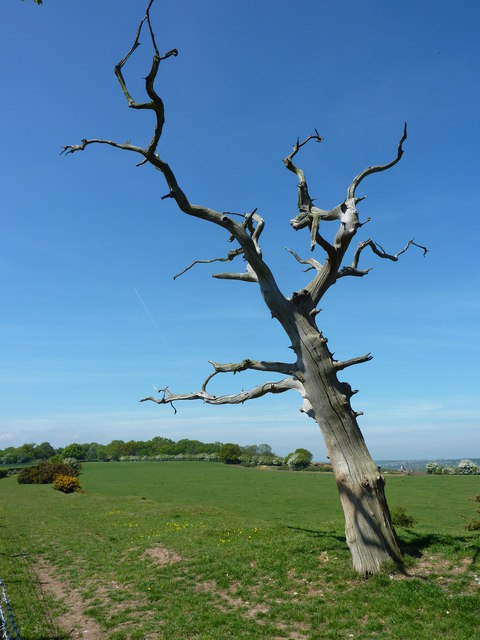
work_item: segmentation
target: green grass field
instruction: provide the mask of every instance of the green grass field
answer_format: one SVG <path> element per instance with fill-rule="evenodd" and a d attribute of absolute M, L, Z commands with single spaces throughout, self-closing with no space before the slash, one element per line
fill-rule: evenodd
<path fill-rule="evenodd" d="M 136 463 L 92 463 L 84 465 L 80 478 L 84 493 L 65 495 L 47 486 L 18 485 L 15 476 L 0 480 L 0 577 L 4 580 L 22 640 L 59 640 L 74 637 L 135 640 L 160 638 L 241 639 L 361 639 L 469 640 L 480 635 L 480 536 L 463 529 L 464 519 L 473 517 L 476 506 L 468 498 L 480 492 L 480 476 L 388 476 L 387 494 L 391 508 L 401 505 L 419 521 L 412 530 L 397 530 L 405 551 L 408 577 L 388 572 L 365 581 L 353 574 L 343 532 L 342 514 L 333 476 L 325 473 L 281 472 L 208 463 Z"/>

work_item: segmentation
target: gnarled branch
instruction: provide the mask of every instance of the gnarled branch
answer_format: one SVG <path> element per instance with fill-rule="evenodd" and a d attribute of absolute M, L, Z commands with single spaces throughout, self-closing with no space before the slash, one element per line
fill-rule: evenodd
<path fill-rule="evenodd" d="M 368 239 L 360 243 L 355 251 L 352 263 L 351 268 L 355 270 L 357 269 L 361 252 L 368 246 L 375 254 L 381 258 L 390 260 L 396 262 L 401 255 L 406 252 L 411 245 L 415 246 L 423 250 L 423 257 L 427 254 L 428 250 L 427 248 L 414 242 L 414 239 L 409 240 L 405 246 L 405 247 L 395 254 L 387 254 L 381 245 L 369 239 Z M 352 274 L 343 274 L 347 276 Z"/>
<path fill-rule="evenodd" d="M 308 188 L 306 184 L 304 173 L 302 169 L 293 164 L 292 160 L 301 148 L 308 143 L 312 139 L 320 143 L 323 139 L 319 134 L 317 129 L 315 129 L 315 134 L 309 135 L 301 144 L 298 137 L 297 140 L 291 152 L 283 161 L 287 169 L 296 174 L 299 180 L 299 207 L 304 204 L 311 204 L 312 201 L 308 193 Z"/>
<path fill-rule="evenodd" d="M 392 167 L 399 162 L 403 154 L 403 143 L 407 137 L 407 125 L 405 122 L 403 134 L 398 144 L 397 155 L 395 159 L 388 164 L 382 165 L 369 166 L 354 178 L 348 189 L 347 195 L 347 199 L 354 198 L 356 189 L 365 177 L 371 174 L 384 171 Z"/>
<path fill-rule="evenodd" d="M 144 148 L 126 143 L 118 143 L 113 141 L 100 139 L 84 139 L 80 145 L 66 145 L 61 153 L 72 154 L 77 151 L 82 151 L 91 144 L 104 144 L 124 150 L 133 151 L 143 156 L 142 165 L 147 161 L 163 174 L 169 189 L 167 197 L 174 199 L 180 210 L 188 215 L 213 223 L 227 230 L 239 244 L 246 259 L 259 284 L 264 298 L 269 308 L 275 315 L 280 316 L 287 304 L 286 298 L 282 295 L 271 271 L 263 260 L 258 244 L 258 238 L 263 227 L 263 221 L 260 217 L 256 218 L 254 212 L 247 217 L 245 226 L 237 223 L 228 215 L 206 207 L 192 204 L 178 184 L 175 174 L 167 162 L 161 159 L 156 150 L 163 131 L 164 119 L 164 108 L 163 101 L 153 88 L 161 61 L 178 53 L 176 49 L 167 52 L 162 58 L 159 54 L 150 22 L 149 12 L 154 0 L 150 0 L 145 16 L 139 25 L 134 43 L 127 55 L 116 65 L 115 72 L 128 103 L 131 108 L 152 110 L 156 117 L 154 134 L 148 146 Z M 145 79 L 145 89 L 151 101 L 147 103 L 136 103 L 129 93 L 121 69 L 138 46 L 142 25 L 148 23 L 152 43 L 155 51 L 150 72 Z M 252 219 L 256 219 L 257 225 L 253 232 L 249 233 Z"/>
<path fill-rule="evenodd" d="M 173 402 L 189 400 L 201 400 L 206 403 L 214 405 L 237 404 L 241 404 L 249 400 L 258 398 L 268 394 L 276 394 L 285 392 L 293 389 L 301 392 L 303 385 L 297 380 L 293 378 L 286 378 L 278 382 L 268 382 L 262 385 L 257 386 L 250 390 L 241 392 L 237 394 L 217 396 L 211 394 L 204 390 L 187 394 L 174 394 L 170 392 L 168 388 L 158 390 L 163 394 L 161 398 L 149 397 L 141 399 L 140 402 L 151 401 L 157 404 L 172 404 Z"/>
<path fill-rule="evenodd" d="M 135 145 L 131 145 L 130 142 L 120 143 L 114 141 L 103 139 L 83 139 L 79 145 L 67 145 L 62 148 L 60 155 L 65 154 L 65 155 L 72 154 L 77 151 L 83 151 L 88 146 L 92 144 L 105 144 L 119 149 L 136 152 L 142 155 L 146 155 L 145 149 Z"/>
<path fill-rule="evenodd" d="M 264 220 L 260 215 L 256 213 L 257 209 L 252 210 L 254 211 L 244 215 L 245 219 L 241 226 L 248 230 L 252 239 L 257 252 L 260 257 L 262 256 L 259 240 L 261 234 L 264 228 Z M 247 261 L 246 271 L 242 273 L 230 272 L 212 274 L 212 277 L 218 279 L 224 279 L 258 283 L 259 282 L 258 277 L 251 265 Z M 233 236 L 230 238 L 231 242 L 234 238 Z M 256 226 L 254 226 L 254 222 L 256 222 Z"/>
<path fill-rule="evenodd" d="M 328 218 L 329 212 L 315 207 L 309 194 L 304 172 L 301 168 L 295 165 L 292 160 L 301 148 L 311 140 L 315 140 L 320 143 L 323 139 L 315 128 L 315 134 L 310 135 L 301 143 L 297 140 L 291 153 L 283 161 L 287 169 L 296 174 L 298 178 L 298 204 L 299 214 L 289 222 L 296 231 L 307 226 L 310 228 L 310 234 L 311 240 L 310 244 L 312 252 L 316 244 L 319 244 L 330 256 L 333 251 L 333 247 L 320 235 L 319 231 L 320 220 Z"/>
<path fill-rule="evenodd" d="M 340 269 L 337 275 L 337 279 L 347 276 L 362 277 L 368 274 L 371 270 L 371 268 L 363 269 L 365 270 L 360 270 L 356 269 L 351 266 L 345 266 Z"/>
<path fill-rule="evenodd" d="M 176 279 L 192 268 L 197 264 L 207 264 L 215 262 L 225 262 L 232 261 L 234 258 L 243 253 L 243 249 L 239 248 L 229 251 L 226 257 L 222 257 L 209 259 L 199 259 L 194 261 L 180 272 L 173 276 L 174 281 Z"/>
<path fill-rule="evenodd" d="M 313 258 L 307 259 L 303 259 L 294 251 L 287 247 L 286 249 L 300 264 L 309 265 L 309 267 L 303 271 L 306 272 L 312 269 L 316 269 L 319 272 L 322 268 L 322 264 Z"/>

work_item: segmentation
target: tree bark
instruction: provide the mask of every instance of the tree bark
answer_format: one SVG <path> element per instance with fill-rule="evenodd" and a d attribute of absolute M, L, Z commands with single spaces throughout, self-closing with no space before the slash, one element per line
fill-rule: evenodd
<path fill-rule="evenodd" d="M 316 420 L 322 433 L 333 469 L 345 517 L 345 531 L 347 543 L 350 549 L 355 570 L 363 576 L 377 573 L 385 562 L 393 562 L 401 566 L 402 559 L 395 531 L 392 525 L 384 490 L 385 481 L 371 457 L 350 404 L 351 386 L 337 379 L 335 364 L 328 349 L 325 338 L 314 328 L 298 321 L 299 335 L 298 345 L 294 345 L 302 371 L 302 380 L 305 396 L 305 412 Z"/>

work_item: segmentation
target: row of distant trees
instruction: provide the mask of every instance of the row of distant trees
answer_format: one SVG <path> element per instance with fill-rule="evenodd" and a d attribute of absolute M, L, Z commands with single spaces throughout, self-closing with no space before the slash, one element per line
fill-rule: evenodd
<path fill-rule="evenodd" d="M 427 463 L 426 467 L 426 471 L 428 474 L 443 475 L 467 475 L 480 474 L 480 468 L 472 460 L 466 459 L 462 459 L 457 466 L 443 466 L 433 461 Z"/>
<path fill-rule="evenodd" d="M 180 460 L 199 460 L 218 461 L 230 464 L 272 465 L 277 466 L 287 465 L 291 469 L 307 468 L 312 463 L 312 454 L 306 449 L 297 449 L 284 458 L 276 455 L 269 444 L 241 446 L 234 443 L 206 443 L 196 440 L 182 439 L 176 442 L 168 438 L 158 436 L 146 441 L 131 441 L 115 440 L 106 445 L 95 443 L 72 443 L 64 448 L 54 448 L 48 441 L 40 444 L 30 443 L 24 444 L 19 447 L 9 447 L 0 451 L 0 463 L 5 465 L 26 464 L 58 457 L 80 461 L 123 461 L 154 460 L 158 461 L 175 459 Z"/>
<path fill-rule="evenodd" d="M 190 454 L 209 453 L 218 453 L 222 445 L 222 442 L 206 443 L 195 440 L 183 439 L 176 442 L 168 438 L 157 436 L 150 440 L 144 441 L 131 441 L 115 440 L 106 445 L 95 442 L 83 443 L 73 443 L 64 448 L 54 448 L 48 441 L 40 444 L 30 443 L 23 444 L 19 447 L 9 447 L 0 451 L 0 462 L 4 464 L 19 464 L 32 462 L 37 460 L 48 459 L 56 455 L 74 458 L 78 460 L 93 461 L 118 460 L 122 457 L 131 456 L 145 456 Z M 251 445 L 257 451 L 263 447 L 271 451 L 270 445 Z"/>

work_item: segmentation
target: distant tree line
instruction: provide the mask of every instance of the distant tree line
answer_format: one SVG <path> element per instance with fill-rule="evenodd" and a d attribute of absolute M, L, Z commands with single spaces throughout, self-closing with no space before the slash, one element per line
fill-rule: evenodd
<path fill-rule="evenodd" d="M 223 444 L 219 442 L 211 443 L 203 443 L 197 440 L 182 439 L 176 442 L 168 438 L 157 436 L 150 440 L 144 441 L 133 441 L 114 440 L 105 445 L 96 442 L 82 443 L 83 444 L 73 443 L 64 448 L 54 448 L 48 441 L 38 445 L 34 443 L 26 443 L 17 448 L 9 447 L 0 451 L 0 463 L 7 464 L 21 464 L 33 462 L 37 460 L 48 459 L 56 455 L 63 457 L 74 458 L 78 460 L 93 461 L 119 460 L 123 457 L 134 456 L 142 457 L 146 456 L 190 454 L 209 453 L 217 453 Z"/>
<path fill-rule="evenodd" d="M 0 464 L 9 465 L 31 464 L 38 461 L 55 459 L 85 461 L 113 461 L 132 462 L 142 460 L 158 461 L 179 460 L 217 461 L 229 464 L 242 464 L 254 466 L 264 465 L 289 468 L 293 470 L 300 470 L 310 467 L 313 455 L 305 449 L 300 448 L 284 457 L 276 455 L 269 444 L 241 446 L 235 443 L 205 443 L 198 440 L 182 439 L 176 442 L 168 438 L 157 436 L 150 440 L 142 441 L 133 441 L 114 440 L 106 445 L 95 443 L 72 443 L 64 448 L 54 448 L 48 441 L 40 444 L 27 443 L 17 447 L 8 447 L 0 451 Z M 330 470 L 329 464 L 315 466 L 319 470 Z"/>
<path fill-rule="evenodd" d="M 467 459 L 463 459 L 455 466 L 444 466 L 434 461 L 428 462 L 426 465 L 426 473 L 432 475 L 467 475 L 480 474 L 480 467 L 475 464 L 472 460 Z"/>

